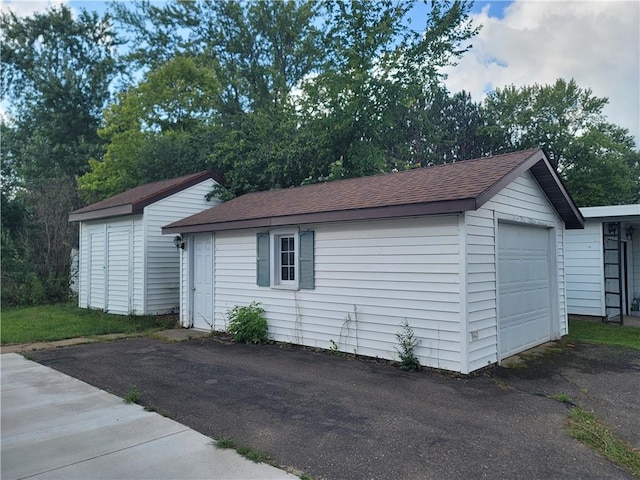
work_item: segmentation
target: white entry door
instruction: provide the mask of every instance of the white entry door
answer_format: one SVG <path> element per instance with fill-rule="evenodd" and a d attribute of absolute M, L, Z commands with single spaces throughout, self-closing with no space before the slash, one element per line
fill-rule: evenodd
<path fill-rule="evenodd" d="M 498 227 L 498 271 L 499 281 L 498 292 L 500 359 L 543 343 L 550 340 L 552 319 L 551 302 L 549 244 L 549 229 L 514 224 L 500 223 Z"/>
<path fill-rule="evenodd" d="M 192 297 L 193 301 L 192 318 L 194 328 L 199 329 L 212 330 L 213 326 L 213 235 L 209 233 L 195 235 L 193 239 L 192 287 Z"/>

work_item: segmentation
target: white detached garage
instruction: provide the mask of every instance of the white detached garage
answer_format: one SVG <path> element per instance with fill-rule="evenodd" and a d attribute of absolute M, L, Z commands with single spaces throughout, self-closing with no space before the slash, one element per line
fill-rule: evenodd
<path fill-rule="evenodd" d="M 69 221 L 79 221 L 78 288 L 79 307 L 97 309 L 116 314 L 132 314 L 143 315 L 176 312 L 179 307 L 179 256 L 172 238 L 161 235 L 161 227 L 167 223 L 204 210 L 220 202 L 216 200 L 209 202 L 205 198 L 222 179 L 213 172 L 206 171 L 181 177 L 140 186 L 70 213 Z"/>
<path fill-rule="evenodd" d="M 567 333 L 564 257 L 565 228 L 582 228 L 583 218 L 541 149 L 537 149 L 402 172 L 245 195 L 164 227 L 165 234 L 181 234 L 186 246 L 182 253 L 181 294 L 181 322 L 185 327 L 225 330 L 228 310 L 257 300 L 265 308 L 271 336 L 276 340 L 390 359 L 396 358 L 397 334 L 406 320 L 421 343 L 414 349 L 422 365 L 467 373 Z"/>

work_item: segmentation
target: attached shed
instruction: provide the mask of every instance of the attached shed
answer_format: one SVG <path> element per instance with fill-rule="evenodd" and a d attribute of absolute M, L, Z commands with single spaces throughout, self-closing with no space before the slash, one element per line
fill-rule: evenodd
<path fill-rule="evenodd" d="M 638 315 L 638 311 L 631 310 L 635 299 L 640 301 L 640 204 L 626 205 L 589 207 L 580 209 L 585 219 L 585 230 L 567 232 L 566 260 L 567 264 L 567 297 L 569 314 L 601 317 L 605 322 L 624 322 L 624 315 Z"/>
<path fill-rule="evenodd" d="M 116 314 L 163 314 L 177 311 L 179 307 L 179 283 L 180 257 L 172 238 L 161 235 L 161 227 L 168 223 L 207 209 L 220 201 L 206 201 L 206 195 L 212 191 L 214 185 L 223 183 L 221 178 L 210 170 L 181 177 L 140 186 L 70 213 L 69 221 L 79 221 L 78 286 L 79 307 L 97 309 Z"/>
<path fill-rule="evenodd" d="M 181 234 L 186 246 L 182 253 L 180 313 L 182 325 L 199 329 L 225 330 L 230 308 L 259 301 L 266 311 L 270 335 L 276 340 L 381 358 L 397 359 L 398 334 L 406 321 L 420 342 L 414 350 L 422 365 L 467 373 L 567 333 L 564 257 L 565 228 L 583 228 L 583 218 L 542 150 L 538 149 L 389 174 L 245 195 L 164 227 L 165 234 Z"/>

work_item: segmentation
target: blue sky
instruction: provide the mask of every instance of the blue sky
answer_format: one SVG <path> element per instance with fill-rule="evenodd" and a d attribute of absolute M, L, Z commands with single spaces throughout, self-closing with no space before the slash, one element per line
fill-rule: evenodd
<path fill-rule="evenodd" d="M 574 78 L 580 87 L 591 89 L 596 96 L 610 98 L 605 110 L 609 121 L 627 128 L 636 140 L 636 145 L 640 147 L 640 1 L 599 0 L 516 0 L 512 1 L 479 1 L 474 3 L 471 17 L 475 25 L 483 25 L 479 35 L 472 39 L 473 49 L 465 54 L 457 66 L 445 69 L 448 76 L 446 83 L 451 92 L 467 90 L 477 102 L 493 89 L 509 85 L 552 84 L 558 78 Z M 0 0 L 2 8 L 9 7 L 20 14 L 30 14 L 47 6 L 64 2 L 76 9 L 84 8 L 103 12 L 108 4 L 104 1 L 54 0 Z M 426 7 L 416 9 L 415 15 L 424 15 Z"/>

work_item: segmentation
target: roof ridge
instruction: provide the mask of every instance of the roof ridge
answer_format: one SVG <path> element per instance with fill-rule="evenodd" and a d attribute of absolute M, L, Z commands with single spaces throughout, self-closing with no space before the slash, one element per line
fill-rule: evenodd
<path fill-rule="evenodd" d="M 492 159 L 518 154 L 523 154 L 529 152 L 535 152 L 541 150 L 540 146 L 532 149 L 520 150 L 494 155 L 487 155 L 470 159 L 453 161 L 451 162 L 408 169 L 399 171 L 381 172 L 375 174 L 356 177 L 351 177 L 303 185 L 284 187 L 273 189 L 248 192 L 237 197 L 249 195 L 262 194 L 266 192 L 274 192 L 283 191 L 300 188 L 309 188 L 313 187 L 317 188 L 323 185 L 340 183 L 341 182 L 364 182 L 364 179 L 370 179 L 383 177 L 391 175 L 408 175 L 418 171 L 431 170 L 463 163 L 475 162 L 483 160 Z"/>

